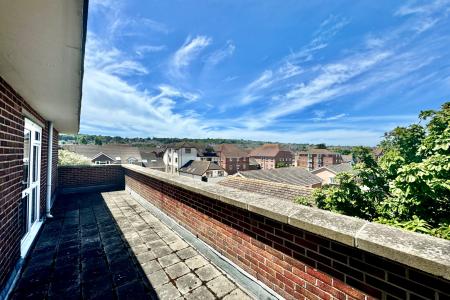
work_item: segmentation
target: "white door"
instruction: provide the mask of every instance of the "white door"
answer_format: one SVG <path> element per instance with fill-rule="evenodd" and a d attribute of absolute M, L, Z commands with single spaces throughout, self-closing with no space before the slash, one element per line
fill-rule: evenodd
<path fill-rule="evenodd" d="M 23 172 L 23 186 L 22 197 L 24 228 L 24 234 L 21 243 L 21 253 L 24 257 L 31 245 L 38 231 L 41 224 L 40 219 L 40 187 L 41 157 L 41 150 L 42 128 L 31 121 L 25 118 L 24 141 Z"/>

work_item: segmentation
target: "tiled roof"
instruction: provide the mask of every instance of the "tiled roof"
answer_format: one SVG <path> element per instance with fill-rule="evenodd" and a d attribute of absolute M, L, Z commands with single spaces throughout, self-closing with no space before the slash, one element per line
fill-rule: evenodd
<path fill-rule="evenodd" d="M 296 153 L 301 154 L 338 154 L 338 153 L 331 151 L 327 149 L 317 149 L 313 148 L 315 149 L 309 149 L 305 151 L 299 151 Z"/>
<path fill-rule="evenodd" d="M 351 155 L 341 155 L 343 162 L 352 162 L 353 158 L 354 157 L 350 154 Z"/>
<path fill-rule="evenodd" d="M 347 162 L 348 163 L 344 163 L 326 166 L 318 168 L 312 171 L 312 173 L 316 174 L 315 173 L 320 170 L 327 169 L 331 171 L 336 174 L 343 172 L 345 172 L 354 173 L 355 171 L 353 168 L 351 163 Z"/>
<path fill-rule="evenodd" d="M 322 179 L 306 170 L 302 168 L 294 167 L 288 167 L 286 168 L 282 168 L 263 170 L 243 171 L 239 172 L 239 175 L 246 178 L 262 180 L 281 183 L 297 185 L 304 186 L 310 186 L 321 183 Z"/>
<path fill-rule="evenodd" d="M 199 150 L 199 145 L 191 142 L 177 142 L 179 143 L 175 143 L 167 144 L 165 148 L 167 149 L 170 148 L 176 149 L 187 148 L 195 148 Z"/>
<path fill-rule="evenodd" d="M 120 157 L 121 162 L 126 162 L 130 158 L 134 158 L 138 161 L 142 160 L 140 152 L 138 148 L 129 145 L 119 144 L 92 145 L 90 144 L 86 145 L 82 144 L 75 144 L 73 145 L 63 145 L 62 148 L 76 153 L 86 157 L 92 160 L 95 157 L 102 153 L 110 157 L 115 160 Z"/>
<path fill-rule="evenodd" d="M 206 171 L 217 170 L 223 170 L 217 163 L 208 161 L 204 161 L 190 160 L 189 162 L 185 164 L 182 168 L 179 169 L 179 172 L 191 174 L 200 176 L 203 175 Z"/>
<path fill-rule="evenodd" d="M 302 196 L 310 196 L 313 190 L 312 188 L 295 185 L 286 184 L 266 181 L 239 177 L 234 176 L 230 176 L 217 183 L 223 186 L 234 188 L 240 190 L 269 196 L 289 201 L 294 201 L 297 197 Z"/>
<path fill-rule="evenodd" d="M 146 162 L 143 161 L 142 164 L 143 166 L 154 169 L 165 169 L 165 165 L 162 158 L 158 157 L 157 156 L 154 152 L 150 152 L 142 150 L 140 151 L 142 159 L 142 160 L 146 160 Z"/>
<path fill-rule="evenodd" d="M 290 151 L 286 149 L 282 149 L 279 144 L 265 144 L 252 150 L 250 152 L 249 156 L 256 157 L 261 156 L 270 157 L 274 157 L 281 151 Z"/>
<path fill-rule="evenodd" d="M 248 153 L 243 150 L 232 144 L 221 144 L 216 147 L 216 151 L 219 152 L 220 152 L 226 157 L 248 157 Z"/>

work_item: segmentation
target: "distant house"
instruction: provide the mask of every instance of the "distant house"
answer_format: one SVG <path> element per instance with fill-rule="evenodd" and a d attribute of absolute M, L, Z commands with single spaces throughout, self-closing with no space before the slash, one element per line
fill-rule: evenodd
<path fill-rule="evenodd" d="M 219 157 L 216 152 L 211 149 L 199 149 L 198 155 L 199 159 L 200 160 L 205 161 L 216 162 L 218 165 L 219 163 Z"/>
<path fill-rule="evenodd" d="M 165 171 L 165 165 L 162 156 L 158 156 L 158 154 L 153 151 L 146 149 L 140 149 L 140 153 L 142 158 L 142 164 L 144 167 L 160 171 Z"/>
<path fill-rule="evenodd" d="M 168 145 L 165 150 L 163 157 L 163 161 L 165 166 L 165 172 L 173 174 L 178 174 L 180 168 L 185 165 L 192 160 L 197 160 L 198 154 L 198 146 L 191 143 L 186 142 L 182 142 Z"/>
<path fill-rule="evenodd" d="M 117 144 L 93 145 L 89 144 L 88 145 L 82 144 L 73 144 L 71 145 L 63 145 L 62 148 L 63 149 L 73 152 L 88 158 L 94 164 L 133 164 L 142 165 L 142 158 L 139 149 L 135 147 L 129 145 Z"/>
<path fill-rule="evenodd" d="M 306 151 L 300 151 L 296 153 L 295 158 L 295 166 L 309 170 L 313 170 L 321 167 L 330 165 L 339 164 L 343 162 L 342 155 L 339 153 L 333 152 L 327 149 L 310 149 Z"/>
<path fill-rule="evenodd" d="M 353 162 L 353 155 L 351 154 L 347 155 L 341 155 L 342 159 L 342 162 L 345 163 Z"/>
<path fill-rule="evenodd" d="M 191 160 L 179 169 L 179 174 L 182 176 L 186 176 L 204 181 L 213 181 L 218 178 L 222 177 L 227 176 L 227 172 L 216 163 L 211 161 L 199 160 Z"/>
<path fill-rule="evenodd" d="M 247 153 L 243 150 L 232 144 L 221 144 L 216 147 L 216 152 L 219 157 L 219 165 L 226 170 L 226 172 L 230 175 L 234 174 L 240 171 L 244 171 L 249 170 L 249 157 Z"/>
<path fill-rule="evenodd" d="M 317 188 L 315 187 L 320 187 L 322 183 L 322 179 L 306 170 L 301 168 L 289 167 L 285 168 L 269 169 L 264 170 L 242 171 L 235 175 L 236 176 L 252 179 L 289 184 L 299 186 Z"/>
<path fill-rule="evenodd" d="M 286 149 L 282 149 L 279 144 L 265 144 L 252 150 L 251 150 L 249 154 L 250 158 L 254 158 L 259 165 L 260 165 L 261 169 L 272 169 L 276 168 L 277 164 L 280 164 L 284 166 L 292 166 L 293 162 L 294 155 L 290 150 Z"/>
<path fill-rule="evenodd" d="M 249 170 L 257 170 L 261 169 L 261 166 L 255 158 L 250 157 L 249 160 Z"/>
<path fill-rule="evenodd" d="M 321 167 L 315 170 L 311 171 L 311 173 L 316 175 L 322 179 L 324 184 L 334 184 L 336 175 L 342 172 L 345 172 L 354 173 L 353 169 L 352 164 L 347 162 L 348 163 L 343 163 L 335 165 L 332 165 Z"/>

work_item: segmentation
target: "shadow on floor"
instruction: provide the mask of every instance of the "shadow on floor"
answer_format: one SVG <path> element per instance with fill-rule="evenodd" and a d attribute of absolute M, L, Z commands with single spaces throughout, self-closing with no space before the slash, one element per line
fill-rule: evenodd
<path fill-rule="evenodd" d="M 52 211 L 54 218 L 46 220 L 45 224 L 25 264 L 22 275 L 15 288 L 12 299 L 152 299 L 158 298 L 153 287 L 148 280 L 137 259 L 108 208 L 101 194 L 97 193 L 64 195 L 58 198 Z"/>

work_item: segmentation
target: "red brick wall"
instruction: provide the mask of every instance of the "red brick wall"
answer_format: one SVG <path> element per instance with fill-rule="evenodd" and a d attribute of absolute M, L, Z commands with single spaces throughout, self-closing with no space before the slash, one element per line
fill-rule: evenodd
<path fill-rule="evenodd" d="M 430 299 L 449 299 L 449 282 L 383 258 L 273 220 L 251 212 L 176 187 L 130 170 L 126 169 L 125 174 L 126 185 L 176 220 L 193 233 L 248 272 L 287 299 L 357 299 L 386 298 L 413 299 L 422 297 Z"/>
<path fill-rule="evenodd" d="M 48 145 L 48 123 L 33 108 L 29 106 L 19 94 L 0 77 L 0 193 L 0 289 L 20 256 L 20 241 L 23 234 L 22 230 L 21 199 L 23 168 L 23 148 L 24 116 L 22 110 L 24 109 L 31 113 L 34 117 L 45 125 L 42 129 L 41 156 L 41 180 L 40 203 L 40 213 L 41 219 L 45 214 L 47 169 Z"/>
<path fill-rule="evenodd" d="M 102 186 L 113 185 L 124 188 L 124 177 L 123 168 L 119 165 L 94 165 L 92 166 L 62 166 L 58 167 L 58 189 L 69 189 Z"/>
<path fill-rule="evenodd" d="M 56 192 L 57 188 L 58 180 L 58 150 L 59 132 L 55 129 L 53 129 L 53 138 L 52 151 L 53 155 L 52 164 L 52 187 L 51 189 L 52 195 Z"/>

